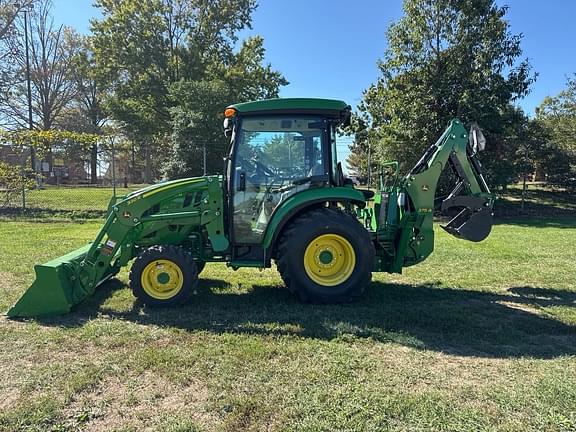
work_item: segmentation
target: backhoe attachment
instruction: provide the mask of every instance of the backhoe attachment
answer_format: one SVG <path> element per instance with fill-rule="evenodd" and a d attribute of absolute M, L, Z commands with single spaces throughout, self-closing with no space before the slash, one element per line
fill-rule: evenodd
<path fill-rule="evenodd" d="M 375 270 L 401 273 L 403 267 L 412 266 L 425 260 L 434 250 L 434 232 L 433 223 L 435 207 L 435 197 L 439 178 L 446 167 L 450 166 L 458 180 L 455 187 L 442 203 L 441 211 L 452 216 L 451 220 L 442 228 L 455 237 L 475 242 L 485 239 L 490 233 L 493 221 L 492 210 L 494 199 L 483 177 L 480 163 L 476 154 L 484 148 L 485 141 L 479 128 L 475 125 L 469 133 L 458 119 L 453 119 L 442 135 L 424 154 L 409 173 L 401 179 L 398 176 L 398 163 L 384 165 L 380 180 L 380 187 L 375 199 L 375 217 L 370 219 L 371 227 L 376 231 L 377 255 Z"/>

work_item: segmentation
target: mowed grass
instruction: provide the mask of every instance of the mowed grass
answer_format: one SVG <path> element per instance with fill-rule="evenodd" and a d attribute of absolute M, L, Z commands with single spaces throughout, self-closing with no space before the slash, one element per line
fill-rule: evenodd
<path fill-rule="evenodd" d="M 13 321 L 0 317 L 0 431 L 67 431 L 157 431 L 384 431 L 388 430 L 511 431 L 576 431 L 576 291 L 574 257 L 576 218 L 498 223 L 487 241 L 477 244 L 457 240 L 438 229 L 435 253 L 423 264 L 407 269 L 403 275 L 376 274 L 364 297 L 355 304 L 335 306 L 300 305 L 283 287 L 276 270 L 231 270 L 222 265 L 209 264 L 201 275 L 201 287 L 188 306 L 157 311 L 138 305 L 126 285 L 126 270 L 68 316 L 45 320 Z M 33 281 L 33 264 L 54 258 L 86 243 L 94 237 L 100 223 L 1 221 L 0 226 L 0 311 L 5 311 Z"/>
<path fill-rule="evenodd" d="M 37 209 L 46 209 L 60 211 L 75 211 L 79 212 L 86 211 L 105 211 L 109 202 L 113 195 L 113 188 L 109 187 L 61 187 L 49 186 L 45 189 L 31 190 L 26 193 L 26 204 L 28 208 Z M 142 187 L 143 185 L 126 188 L 117 188 L 116 193 L 119 197 Z M 16 197 L 17 203 L 21 202 L 20 197 Z"/>

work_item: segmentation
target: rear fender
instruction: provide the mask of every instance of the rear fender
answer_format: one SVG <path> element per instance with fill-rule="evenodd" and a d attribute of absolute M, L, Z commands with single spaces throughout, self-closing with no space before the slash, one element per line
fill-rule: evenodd
<path fill-rule="evenodd" d="M 366 203 L 364 196 L 360 191 L 347 187 L 334 187 L 330 188 L 319 188 L 306 190 L 298 193 L 292 196 L 275 209 L 264 235 L 262 245 L 266 252 L 267 260 L 269 260 L 273 249 L 283 229 L 294 217 L 310 208 L 322 203 L 331 202 L 351 202 L 360 207 L 364 207 Z"/>

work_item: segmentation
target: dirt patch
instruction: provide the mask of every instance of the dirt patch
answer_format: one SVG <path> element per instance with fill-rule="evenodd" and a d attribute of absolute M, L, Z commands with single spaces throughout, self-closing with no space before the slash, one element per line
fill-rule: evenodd
<path fill-rule="evenodd" d="M 13 273 L 9 272 L 0 271 L 0 289 L 11 290 L 13 290 L 16 285 L 18 285 L 19 280 L 17 278 Z"/>
<path fill-rule="evenodd" d="M 175 384 L 166 379 L 151 372 L 147 372 L 141 375 L 129 377 L 105 377 L 98 386 L 85 393 L 75 396 L 64 412 L 69 422 L 76 425 L 81 424 L 84 431 L 106 431 L 129 427 L 142 431 L 152 431 L 157 429 L 158 422 L 167 417 L 181 417 L 194 422 L 199 426 L 211 430 L 217 422 L 217 418 L 208 411 L 208 401 L 209 393 L 206 387 L 200 382 L 189 382 L 185 384 Z"/>
<path fill-rule="evenodd" d="M 512 309 L 518 310 L 524 312 L 530 313 L 536 315 L 542 316 L 543 315 L 542 311 L 536 308 L 531 306 L 524 303 L 517 303 L 505 301 L 499 301 L 497 303 Z"/>
<path fill-rule="evenodd" d="M 10 272 L 6 272 L 0 271 L 0 312 L 5 312 L 5 308 L 14 303 L 21 294 L 21 288 L 23 285 L 23 280 Z"/>
<path fill-rule="evenodd" d="M 19 392 L 16 388 L 8 387 L 0 387 L 0 391 L 3 397 L 0 400 L 0 412 L 7 410 L 16 404 L 19 396 Z"/>

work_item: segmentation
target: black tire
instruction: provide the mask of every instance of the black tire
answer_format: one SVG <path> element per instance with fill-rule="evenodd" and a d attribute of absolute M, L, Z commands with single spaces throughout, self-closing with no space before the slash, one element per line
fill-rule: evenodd
<path fill-rule="evenodd" d="M 135 297 L 147 305 L 154 307 L 165 307 L 179 305 L 188 301 L 198 285 L 198 273 L 196 264 L 191 254 L 182 248 L 175 246 L 156 245 L 144 250 L 136 259 L 131 269 L 130 276 L 130 286 Z M 173 289 L 162 291 L 167 285 L 162 286 L 159 279 L 162 274 L 168 275 L 168 285 L 170 281 L 170 273 L 173 273 L 172 283 L 177 285 Z M 158 271 L 158 266 L 168 266 L 165 271 L 159 274 L 156 281 L 153 277 Z M 148 266 L 157 261 L 156 268 Z M 147 278 L 149 282 L 144 282 Z"/>
<path fill-rule="evenodd" d="M 276 262 L 280 274 L 288 289 L 304 302 L 319 303 L 343 303 L 353 301 L 361 295 L 371 279 L 371 271 L 373 267 L 375 251 L 368 231 L 364 229 L 357 219 L 339 210 L 328 208 L 322 208 L 310 211 L 298 217 L 285 229 L 280 237 Z M 311 254 L 306 252 L 310 246 L 314 251 L 314 242 L 328 234 L 345 239 L 347 244 L 352 247 L 354 260 L 350 260 L 349 268 L 344 273 L 342 281 L 329 281 L 333 285 L 327 285 L 328 281 L 323 279 L 318 284 L 318 275 L 313 272 L 314 281 L 308 272 L 322 271 L 321 265 L 315 266 L 305 266 L 305 257 Z"/>

